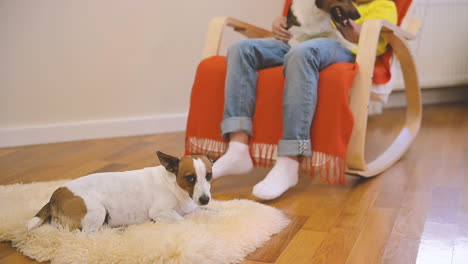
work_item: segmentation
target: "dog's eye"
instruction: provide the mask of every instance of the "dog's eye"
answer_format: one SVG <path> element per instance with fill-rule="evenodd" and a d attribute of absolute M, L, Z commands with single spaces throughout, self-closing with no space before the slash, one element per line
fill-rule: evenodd
<path fill-rule="evenodd" d="M 207 173 L 206 177 L 207 181 L 210 181 L 212 178 L 212 173 Z"/>
<path fill-rule="evenodd" d="M 189 176 L 185 176 L 185 179 L 190 183 L 195 183 L 196 178 L 192 175 L 187 175 Z"/>

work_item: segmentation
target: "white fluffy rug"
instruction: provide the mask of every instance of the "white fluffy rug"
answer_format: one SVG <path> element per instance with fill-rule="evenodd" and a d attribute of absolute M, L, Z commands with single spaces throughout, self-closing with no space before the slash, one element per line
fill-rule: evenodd
<path fill-rule="evenodd" d="M 244 260 L 245 256 L 266 242 L 274 234 L 282 230 L 290 222 L 280 210 L 248 200 L 213 201 L 208 206 L 210 210 L 199 210 L 187 216 L 185 220 L 178 223 L 166 224 L 148 223 L 131 226 L 122 230 L 107 228 L 103 228 L 96 234 L 88 236 L 78 231 L 71 232 L 57 229 L 47 224 L 28 232 L 25 227 L 26 222 L 47 202 L 52 192 L 66 181 L 58 181 L 0 186 L 0 241 L 11 241 L 13 246 L 26 255 L 39 261 L 50 261 L 54 263 L 202 263 L 238 263 Z"/>

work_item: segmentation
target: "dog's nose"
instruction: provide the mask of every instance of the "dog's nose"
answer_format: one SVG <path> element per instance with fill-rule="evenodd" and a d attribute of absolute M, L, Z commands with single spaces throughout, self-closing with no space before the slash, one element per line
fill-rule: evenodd
<path fill-rule="evenodd" d="M 199 199 L 199 201 L 201 205 L 205 205 L 209 203 L 210 199 L 211 198 L 206 195 L 202 195 Z"/>
<path fill-rule="evenodd" d="M 349 16 L 352 20 L 356 20 L 360 18 L 361 16 L 359 12 L 351 12 L 349 15 Z"/>

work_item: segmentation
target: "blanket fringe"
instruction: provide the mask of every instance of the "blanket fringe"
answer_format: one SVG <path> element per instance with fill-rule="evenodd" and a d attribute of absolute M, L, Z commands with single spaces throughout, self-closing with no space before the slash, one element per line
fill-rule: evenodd
<path fill-rule="evenodd" d="M 212 158 L 218 158 L 227 151 L 228 141 L 221 141 L 212 139 L 193 137 L 186 137 L 185 144 L 185 155 L 193 155 L 208 154 Z"/>
<path fill-rule="evenodd" d="M 322 182 L 326 182 L 332 185 L 347 185 L 345 174 L 346 170 L 346 160 L 342 157 L 338 157 L 317 151 L 313 151 L 312 156 L 301 158 L 300 170 L 304 172 L 309 172 L 312 179 L 316 174 Z M 186 137 L 185 146 L 185 155 L 208 154 L 213 158 L 218 158 L 224 154 L 227 150 L 228 142 L 214 139 L 191 137 Z M 271 167 L 274 165 L 277 154 L 277 144 L 250 143 L 250 152 L 254 165 L 258 167 Z"/>
<path fill-rule="evenodd" d="M 275 162 L 275 158 L 277 155 L 277 145 L 273 144 L 272 144 L 251 143 L 249 147 L 251 156 L 254 164 L 254 166 L 266 168 L 267 167 L 271 167 L 273 166 Z"/>
<path fill-rule="evenodd" d="M 346 176 L 345 178 L 346 168 L 346 162 L 345 158 L 335 156 L 320 152 L 314 151 L 311 157 L 305 157 L 301 162 L 301 170 L 310 172 L 311 176 L 317 175 L 321 181 L 326 182 L 332 185 L 347 185 Z"/>

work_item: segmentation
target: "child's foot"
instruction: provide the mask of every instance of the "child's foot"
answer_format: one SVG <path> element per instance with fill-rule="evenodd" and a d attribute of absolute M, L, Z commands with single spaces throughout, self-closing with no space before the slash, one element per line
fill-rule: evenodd
<path fill-rule="evenodd" d="M 254 186 L 253 191 L 253 195 L 264 200 L 269 200 L 274 199 L 278 197 L 288 189 L 293 186 L 297 184 L 298 180 L 298 176 L 299 162 L 293 159 L 286 157 L 278 157 L 275 165 L 264 179 L 259 183 Z"/>
<path fill-rule="evenodd" d="M 230 141 L 227 152 L 220 158 L 215 162 L 212 169 L 213 177 L 215 179 L 227 175 L 244 174 L 250 172 L 253 168 L 253 164 L 250 155 L 249 150 L 249 146 L 245 144 L 234 141 Z"/>

